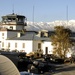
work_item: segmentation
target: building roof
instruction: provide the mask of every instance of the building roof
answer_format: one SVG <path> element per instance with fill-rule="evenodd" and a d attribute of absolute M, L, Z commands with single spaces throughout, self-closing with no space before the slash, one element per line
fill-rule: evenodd
<path fill-rule="evenodd" d="M 8 40 L 39 40 L 46 41 L 50 41 L 50 38 L 46 37 L 41 37 L 37 36 L 35 32 L 25 32 L 25 34 L 24 35 L 20 37 L 11 38 Z"/>
<path fill-rule="evenodd" d="M 24 18 L 26 17 L 22 15 L 18 15 L 14 13 L 10 14 L 9 14 L 5 16 L 2 16 L 2 18 L 5 17 L 16 17 L 14 18 L 18 17 L 22 17 Z"/>

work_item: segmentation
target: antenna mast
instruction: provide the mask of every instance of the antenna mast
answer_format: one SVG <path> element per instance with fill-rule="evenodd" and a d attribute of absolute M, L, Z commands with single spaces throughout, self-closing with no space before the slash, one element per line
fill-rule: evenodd
<path fill-rule="evenodd" d="M 33 32 L 34 30 L 34 5 L 33 7 Z M 34 32 L 33 34 L 33 40 L 34 38 Z"/>
<path fill-rule="evenodd" d="M 33 15 L 32 13 L 33 17 L 32 16 L 33 19 L 33 33 L 34 31 L 34 5 L 33 8 Z M 33 34 L 33 52 L 34 50 L 34 32 Z"/>
<path fill-rule="evenodd" d="M 66 8 L 67 15 L 66 13 L 67 17 L 67 27 L 68 25 L 68 6 L 67 4 L 67 10 Z"/>
<path fill-rule="evenodd" d="M 33 7 L 33 26 L 34 24 L 34 5 Z"/>
<path fill-rule="evenodd" d="M 13 5 L 12 8 L 13 6 L 12 12 L 14 15 L 14 3 Z"/>

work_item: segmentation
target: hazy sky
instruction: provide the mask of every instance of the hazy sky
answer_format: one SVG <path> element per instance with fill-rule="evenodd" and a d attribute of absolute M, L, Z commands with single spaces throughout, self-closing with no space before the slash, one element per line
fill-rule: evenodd
<path fill-rule="evenodd" d="M 0 0 L 0 17 L 4 15 L 11 14 L 13 9 L 15 10 L 13 11 L 17 14 L 21 14 L 27 17 L 28 21 L 33 21 L 33 5 L 34 7 L 34 21 L 37 22 L 43 21 L 44 22 L 49 22 L 57 20 L 66 20 L 67 18 L 67 5 L 68 7 L 68 19 L 70 20 L 75 19 L 75 0 Z"/>

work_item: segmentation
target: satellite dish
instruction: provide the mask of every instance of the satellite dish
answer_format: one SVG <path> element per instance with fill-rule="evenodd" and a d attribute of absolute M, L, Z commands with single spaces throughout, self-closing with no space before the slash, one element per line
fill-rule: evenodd
<path fill-rule="evenodd" d="M 0 75 L 20 75 L 20 74 L 17 68 L 11 60 L 5 56 L 1 55 L 0 56 Z"/>

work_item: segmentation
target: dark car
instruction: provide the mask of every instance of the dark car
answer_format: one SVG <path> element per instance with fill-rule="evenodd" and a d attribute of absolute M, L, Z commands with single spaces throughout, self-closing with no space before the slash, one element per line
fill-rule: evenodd
<path fill-rule="evenodd" d="M 57 64 L 61 63 L 60 64 L 63 63 L 64 63 L 64 59 L 62 59 L 52 54 L 48 55 L 44 55 L 44 60 L 51 63 L 56 63 L 54 64 L 59 63 Z"/>
<path fill-rule="evenodd" d="M 25 57 L 19 59 L 18 63 L 18 67 L 19 71 L 27 71 L 27 68 L 29 64 L 33 64 L 32 60 L 29 58 L 25 56 Z"/>
<path fill-rule="evenodd" d="M 39 73 L 49 72 L 52 68 L 52 67 L 48 62 L 40 60 L 34 60 L 32 65 L 30 67 L 30 72 L 35 68 L 38 72 Z M 33 68 L 32 69 L 32 67 L 33 67 Z"/>

